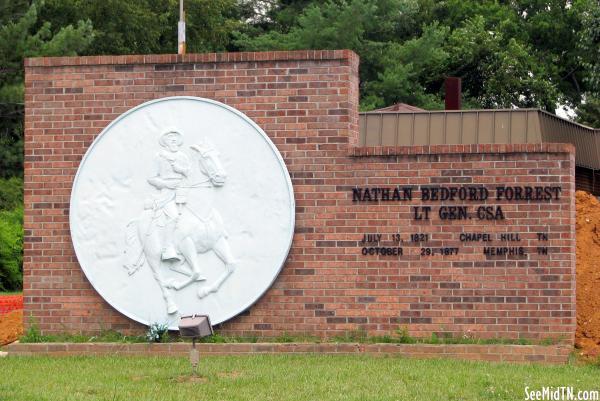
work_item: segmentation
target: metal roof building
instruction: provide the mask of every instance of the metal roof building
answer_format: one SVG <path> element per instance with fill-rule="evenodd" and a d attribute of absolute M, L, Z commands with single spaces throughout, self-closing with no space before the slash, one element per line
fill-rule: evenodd
<path fill-rule="evenodd" d="M 412 145 L 506 143 L 572 143 L 576 149 L 576 187 L 600 196 L 600 130 L 572 122 L 538 109 L 472 110 L 406 111 L 389 111 L 381 110 L 360 113 L 360 146 L 408 146 Z"/>

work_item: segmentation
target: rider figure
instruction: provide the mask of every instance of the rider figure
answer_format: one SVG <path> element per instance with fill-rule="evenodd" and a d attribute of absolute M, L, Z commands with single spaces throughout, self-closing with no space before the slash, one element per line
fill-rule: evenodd
<path fill-rule="evenodd" d="M 153 208 L 155 212 L 155 217 L 158 221 L 158 225 L 164 227 L 164 244 L 162 255 L 162 260 L 181 260 L 174 245 L 174 234 L 179 216 L 186 201 L 183 185 L 189 173 L 191 164 L 187 155 L 179 149 L 183 143 L 183 135 L 175 130 L 168 130 L 159 138 L 159 143 L 164 149 L 157 154 L 157 176 L 148 179 L 149 183 L 161 191 L 153 203 Z"/>

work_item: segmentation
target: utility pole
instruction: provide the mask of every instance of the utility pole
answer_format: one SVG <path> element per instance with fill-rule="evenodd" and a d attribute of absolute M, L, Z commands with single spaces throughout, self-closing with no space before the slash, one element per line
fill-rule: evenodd
<path fill-rule="evenodd" d="M 185 28 L 185 12 L 183 8 L 183 0 L 180 0 L 180 5 L 179 9 L 180 13 L 180 19 L 178 23 L 178 54 L 182 55 L 186 53 L 186 49 Z"/>

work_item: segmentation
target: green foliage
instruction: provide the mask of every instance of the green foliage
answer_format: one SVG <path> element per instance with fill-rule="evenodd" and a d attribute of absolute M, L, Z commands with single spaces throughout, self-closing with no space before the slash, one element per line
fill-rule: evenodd
<path fill-rule="evenodd" d="M 0 77 L 3 94 L 7 84 L 13 86 L 22 81 L 22 65 L 24 57 L 41 56 L 74 55 L 78 54 L 90 44 L 93 37 L 91 22 L 80 20 L 72 24 L 65 25 L 53 31 L 52 23 L 48 21 L 40 23 L 38 19 L 40 7 L 45 3 L 41 1 L 34 1 L 23 14 L 16 13 L 9 18 L 5 15 L 3 19 L 9 20 L 0 28 L 0 67 L 4 73 Z M 18 88 L 10 92 L 21 92 Z"/>
<path fill-rule="evenodd" d="M 599 129 L 600 129 L 600 98 L 593 97 L 589 94 L 585 102 L 580 105 L 577 109 L 577 116 L 576 118 L 577 122 Z"/>
<path fill-rule="evenodd" d="M 365 330 L 358 329 L 356 330 L 349 331 L 341 335 L 333 336 L 330 341 L 337 342 L 345 343 L 352 342 L 356 342 L 363 343 L 367 342 L 368 334 Z"/>
<path fill-rule="evenodd" d="M 296 49 L 326 49 L 349 48 L 355 49 L 362 46 L 364 33 L 374 10 L 373 4 L 369 1 L 354 0 L 349 3 L 344 2 L 340 4 L 330 1 L 325 2 L 319 6 L 315 4 L 308 6 L 298 18 L 297 23 L 289 32 L 283 33 L 276 31 L 271 31 L 255 38 L 251 38 L 246 35 L 240 36 L 237 40 L 237 45 L 247 50 Z M 339 34 L 344 31 L 344 35 Z"/>
<path fill-rule="evenodd" d="M 23 182 L 21 178 L 14 177 L 9 179 L 4 179 L 0 178 L 0 291 L 9 291 L 19 290 L 22 288 L 23 236 Z"/>
<path fill-rule="evenodd" d="M 23 208 L 20 206 L 12 210 L 8 210 L 0 211 L 0 291 L 14 290 L 22 288 L 23 239 Z"/>
<path fill-rule="evenodd" d="M 294 336 L 291 335 L 287 333 L 283 333 L 283 334 L 279 336 L 276 338 L 275 342 L 282 343 L 293 343 L 295 340 Z"/>
<path fill-rule="evenodd" d="M 515 38 L 506 38 L 502 31 L 490 31 L 483 16 L 477 16 L 466 21 L 461 27 L 454 30 L 448 39 L 448 52 L 452 55 L 448 68 L 452 75 L 462 76 L 465 92 L 482 108 L 536 107 L 547 108 L 552 112 L 559 100 L 557 90 L 543 65 L 538 62 L 531 47 Z"/>
<path fill-rule="evenodd" d="M 114 330 L 102 331 L 99 335 L 91 336 L 80 334 L 74 334 L 68 333 L 52 335 L 42 335 L 39 330 L 36 324 L 30 321 L 29 327 L 25 334 L 19 339 L 20 342 L 25 343 L 59 342 L 78 343 L 84 343 L 88 342 L 101 343 L 109 342 L 114 343 L 140 343 L 147 342 L 146 336 L 127 336 Z"/>
<path fill-rule="evenodd" d="M 405 326 L 396 330 L 395 335 L 374 336 L 370 336 L 363 330 L 356 330 L 332 337 L 329 341 L 333 342 L 350 343 L 383 343 L 406 344 L 508 344 L 525 345 L 536 344 L 549 346 L 558 343 L 562 339 L 547 338 L 540 341 L 534 341 L 526 339 L 488 338 L 479 338 L 465 334 L 461 336 L 454 336 L 450 333 L 443 333 L 439 335 L 433 332 L 430 337 L 412 337 Z M 293 340 L 288 342 L 296 342 L 298 338 L 292 337 Z M 277 337 L 274 342 L 279 342 Z"/>
<path fill-rule="evenodd" d="M 91 24 L 88 20 L 80 19 L 71 24 L 56 26 L 49 21 L 39 20 L 40 11 L 44 6 L 44 1 L 0 0 L 0 290 L 16 290 L 22 287 L 23 208 L 22 187 L 22 179 L 9 177 L 23 177 L 23 99 L 24 95 L 23 82 L 23 57 L 42 56 L 77 55 L 90 44 L 94 35 Z"/>
<path fill-rule="evenodd" d="M 578 47 L 580 52 L 578 61 L 584 74 L 582 80 L 586 86 L 585 101 L 580 104 L 577 108 L 577 121 L 596 128 L 600 128 L 600 17 L 600 5 L 597 1 L 591 0 L 588 0 L 577 3 L 580 9 L 583 27 L 578 36 Z"/>
<path fill-rule="evenodd" d="M 213 335 L 201 338 L 198 342 L 211 343 L 225 343 L 229 342 L 227 338 L 217 333 L 213 334 Z"/>
<path fill-rule="evenodd" d="M 425 0 L 340 0 L 320 1 L 277 1 L 264 18 L 237 36 L 236 43 L 241 49 L 256 50 L 321 48 L 351 48 L 361 56 L 361 109 L 368 110 L 401 101 L 429 109 L 441 108 L 443 96 L 442 86 L 445 76 L 460 76 L 463 80 L 463 104 L 467 107 L 488 108 L 538 107 L 554 112 L 557 104 L 580 105 L 587 89 L 594 81 L 592 72 L 598 69 L 595 10 L 599 7 L 594 0 L 567 2 L 557 0 L 504 2 L 451 0 L 440 2 Z M 592 47 L 594 52 L 581 50 Z M 582 26 L 588 26 L 583 34 Z"/>
<path fill-rule="evenodd" d="M 29 343 L 35 343 L 48 342 L 50 339 L 50 337 L 42 335 L 37 324 L 34 319 L 30 315 L 28 328 L 24 335 L 20 338 L 20 342 Z"/>
<path fill-rule="evenodd" d="M 146 335 L 146 340 L 151 343 L 154 342 L 159 343 L 168 342 L 170 338 L 168 331 L 168 325 L 163 323 L 152 323 L 148 328 Z"/>
<path fill-rule="evenodd" d="M 13 177 L 8 179 L 4 179 L 0 178 L 0 211 L 7 210 L 11 210 L 19 207 L 23 205 L 23 181 L 21 178 Z"/>
<path fill-rule="evenodd" d="M 581 14 L 582 16 L 582 29 L 579 35 L 578 41 L 578 45 L 581 50 L 579 61 L 586 74 L 582 80 L 589 85 L 589 91 L 598 95 L 600 94 L 600 4 L 596 1 L 590 0 L 583 3 Z"/>
<path fill-rule="evenodd" d="M 381 336 L 369 336 L 365 330 L 355 330 L 325 339 L 309 335 L 300 335 L 285 333 L 277 337 L 235 336 L 225 336 L 218 333 L 196 340 L 200 343 L 214 343 L 218 344 L 231 343 L 312 343 L 351 343 L 374 344 L 380 343 L 401 344 L 474 344 L 537 345 L 550 346 L 564 342 L 565 338 L 558 338 L 550 337 L 539 340 L 533 340 L 522 338 L 513 339 L 503 338 L 478 338 L 468 333 L 461 336 L 456 336 L 451 333 L 432 333 L 430 337 L 414 337 L 410 335 L 406 327 L 402 327 L 393 334 Z M 48 335 L 41 335 L 36 325 L 30 321 L 29 329 L 21 339 L 21 342 L 71 342 L 75 343 L 92 342 L 113 342 L 122 343 L 157 342 L 191 342 L 191 339 L 168 335 L 167 325 L 155 324 L 151 325 L 145 336 L 126 336 L 116 331 L 109 330 L 93 336 L 68 333 Z"/>
<path fill-rule="evenodd" d="M 410 38 L 416 28 L 413 21 L 419 8 L 417 1 L 411 0 L 354 0 L 330 1 L 303 2 L 304 8 L 299 7 L 295 2 L 281 2 L 281 7 L 273 10 L 270 15 L 274 22 L 264 30 L 248 29 L 237 34 L 235 43 L 240 49 L 256 51 L 262 50 L 329 49 L 351 49 L 357 52 L 361 58 L 360 70 L 363 99 L 375 105 L 381 105 L 389 98 L 399 98 L 399 95 L 389 95 L 389 87 L 395 85 L 398 80 L 406 83 L 406 79 L 400 78 L 381 87 L 371 88 L 371 84 L 378 79 L 389 60 L 385 58 L 391 46 L 401 38 Z M 300 14 L 291 19 L 290 13 L 301 10 Z M 375 92 L 383 90 L 387 92 L 381 95 Z"/>
<path fill-rule="evenodd" d="M 206 343 L 257 343 L 259 340 L 259 338 L 255 336 L 249 337 L 244 337 L 236 336 L 232 337 L 228 336 L 224 336 L 218 333 L 214 333 L 214 334 L 206 337 L 200 338 L 197 342 Z"/>
<path fill-rule="evenodd" d="M 397 340 L 399 343 L 403 343 L 407 344 L 417 342 L 414 338 L 409 335 L 408 330 L 406 327 L 402 327 L 396 331 L 397 336 Z"/>
<path fill-rule="evenodd" d="M 0 0 L 0 69 L 0 177 L 22 176 L 23 162 L 23 57 L 43 56 L 77 55 L 91 43 L 93 36 L 92 24 L 87 20 L 80 20 L 56 27 L 49 21 L 41 22 L 39 16 L 40 10 L 44 5 L 43 1 L 34 1 L 30 4 L 26 1 Z"/>
<path fill-rule="evenodd" d="M 11 124 L 8 117 L 4 121 L 0 121 L 0 126 L 5 125 L 0 130 L 3 128 L 8 131 L 10 136 L 14 136 L 17 138 L 7 138 L 0 136 L 0 178 L 6 178 L 15 176 L 19 177 L 23 177 L 23 155 L 22 120 L 19 118 Z M 4 106 L 0 104 L 0 119 L 3 113 L 8 113 L 12 115 L 18 115 L 22 114 L 22 107 L 18 105 L 17 106 L 11 105 Z M 11 111 L 7 110 L 14 109 Z"/>
<path fill-rule="evenodd" d="M 134 54 L 175 53 L 177 49 L 177 22 L 179 18 L 178 0 L 136 0 L 132 1 L 112 0 L 97 1 L 93 0 L 47 0 L 42 12 L 43 20 L 55 21 L 60 27 L 82 19 L 91 21 L 94 28 L 94 39 L 84 54 Z M 225 50 L 229 44 L 231 31 L 239 28 L 238 11 L 235 0 L 185 0 L 186 18 L 186 35 L 188 52 L 201 52 Z"/>
<path fill-rule="evenodd" d="M 441 107 L 441 98 L 435 94 L 427 93 L 429 88 L 444 79 L 443 72 L 448 62 L 449 56 L 443 46 L 449 31 L 448 27 L 440 27 L 437 23 L 424 28 L 423 34 L 418 38 L 408 40 L 402 44 L 396 43 L 390 44 L 382 59 L 385 67 L 382 72 L 378 74 L 378 79 L 370 84 L 365 84 L 363 108 L 368 109 L 383 107 L 394 103 L 401 102 L 434 109 Z"/>

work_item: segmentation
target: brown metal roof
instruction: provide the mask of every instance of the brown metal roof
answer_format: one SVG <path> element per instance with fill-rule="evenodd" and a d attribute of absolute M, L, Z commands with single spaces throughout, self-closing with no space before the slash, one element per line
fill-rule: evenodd
<path fill-rule="evenodd" d="M 383 108 L 382 108 L 370 111 L 369 113 L 386 112 L 390 111 L 391 112 L 411 112 L 424 111 L 426 110 L 404 103 L 397 103 Z"/>
<path fill-rule="evenodd" d="M 418 145 L 451 144 L 505 143 L 572 143 L 576 148 L 576 162 L 578 166 L 594 169 L 600 169 L 600 131 L 563 119 L 539 109 L 511 109 L 507 110 L 462 110 L 454 111 L 374 112 L 360 113 L 360 146 L 395 146 Z"/>

